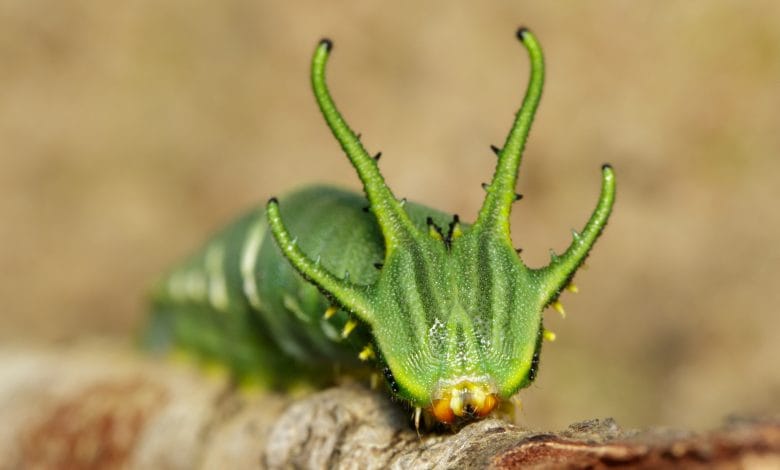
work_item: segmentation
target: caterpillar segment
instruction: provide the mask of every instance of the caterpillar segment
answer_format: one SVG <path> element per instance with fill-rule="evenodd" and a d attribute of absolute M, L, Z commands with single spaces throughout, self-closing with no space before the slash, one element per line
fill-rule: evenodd
<path fill-rule="evenodd" d="M 377 356 L 362 349 L 372 339 L 366 324 L 339 307 L 296 272 L 284 258 L 270 233 L 264 209 L 254 209 L 208 241 L 198 253 L 164 276 L 153 291 L 151 320 L 142 339 L 149 349 L 189 354 L 203 364 L 216 363 L 226 364 L 241 382 L 282 388 L 299 383 L 325 384 L 334 380 L 325 363 L 340 363 L 345 373 L 358 373 L 371 365 Z M 293 225 L 302 229 L 295 243 L 324 267 L 335 272 L 350 272 L 352 279 L 371 280 L 377 277 L 373 261 L 382 259 L 382 243 L 375 220 L 360 209 L 367 203 L 363 196 L 332 187 L 320 186 L 302 190 L 282 198 L 283 212 Z M 418 225 L 424 227 L 429 216 L 442 224 L 452 219 L 450 215 L 411 203 L 407 207 Z"/>
<path fill-rule="evenodd" d="M 473 224 L 463 223 L 460 218 L 397 198 L 386 184 L 377 164 L 379 154 L 370 154 L 335 105 L 326 82 L 326 66 L 334 44 L 325 39 L 316 47 L 311 66 L 311 83 L 317 103 L 331 132 L 355 169 L 363 187 L 363 196 L 329 187 L 314 187 L 267 201 L 264 212 L 257 209 L 211 240 L 201 253 L 172 272 L 156 291 L 152 326 L 146 336 L 150 345 L 185 347 L 207 358 L 222 358 L 241 376 L 259 376 L 272 385 L 285 385 L 297 377 L 322 375 L 321 361 L 335 362 L 348 371 L 371 365 L 384 374 L 391 395 L 409 406 L 415 426 L 429 419 L 451 426 L 485 417 L 505 403 L 514 403 L 517 392 L 537 378 L 542 342 L 555 336 L 543 327 L 542 311 L 549 305 L 564 314 L 558 298 L 571 281 L 605 227 L 614 203 L 615 179 L 611 166 L 603 165 L 601 194 L 591 217 L 562 254 L 552 253 L 549 265 L 541 268 L 528 268 L 512 244 L 509 221 L 513 203 L 520 199 L 515 189 L 522 154 L 545 82 L 542 50 L 534 35 L 522 27 L 516 34 L 531 60 L 530 75 L 524 98 L 502 147 L 492 147 L 497 157 L 495 172 L 485 187 L 485 198 Z"/>

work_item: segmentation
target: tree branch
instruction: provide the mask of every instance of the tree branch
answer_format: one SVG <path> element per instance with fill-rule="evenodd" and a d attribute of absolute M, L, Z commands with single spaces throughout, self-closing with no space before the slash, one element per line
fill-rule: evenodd
<path fill-rule="evenodd" d="M 277 393 L 236 391 L 224 380 L 180 364 L 159 364 L 133 351 L 101 344 L 64 349 L 0 348 L 0 468 L 312 468 L 613 468 L 654 468 L 672 466 L 691 468 L 780 468 L 780 418 L 732 420 L 718 430 L 703 434 L 659 429 L 626 432 L 610 419 L 580 422 L 559 433 L 528 431 L 496 419 L 475 423 L 454 434 L 417 436 L 407 415 L 383 395 L 357 385 L 347 385 L 305 395 L 297 400 Z"/>

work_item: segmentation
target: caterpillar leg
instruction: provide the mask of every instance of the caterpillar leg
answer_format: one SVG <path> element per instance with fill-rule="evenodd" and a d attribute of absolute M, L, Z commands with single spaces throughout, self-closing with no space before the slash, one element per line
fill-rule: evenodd
<path fill-rule="evenodd" d="M 518 393 L 507 400 L 503 400 L 500 404 L 496 412 L 501 418 L 514 424 L 520 424 L 523 405 Z"/>

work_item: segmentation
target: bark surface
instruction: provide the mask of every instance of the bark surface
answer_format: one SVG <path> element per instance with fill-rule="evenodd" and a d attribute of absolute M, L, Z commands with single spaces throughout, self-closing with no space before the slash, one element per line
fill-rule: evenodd
<path fill-rule="evenodd" d="M 611 419 L 581 421 L 560 432 L 529 431 L 493 418 L 473 424 L 455 433 L 418 436 L 409 424 L 409 416 L 385 396 L 358 385 L 345 385 L 292 398 L 274 393 L 236 391 L 222 378 L 179 364 L 154 362 L 133 351 L 105 345 L 53 350 L 0 348 L 0 469 L 35 468 L 129 468 L 185 469 L 200 468 L 402 468 L 662 468 L 780 468 L 780 418 L 731 419 L 720 429 L 701 434 L 669 429 L 623 430 Z"/>

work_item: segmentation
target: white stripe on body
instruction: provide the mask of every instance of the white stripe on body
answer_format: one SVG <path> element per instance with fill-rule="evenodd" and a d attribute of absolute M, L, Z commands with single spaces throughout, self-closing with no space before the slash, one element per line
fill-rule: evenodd
<path fill-rule="evenodd" d="M 224 264 L 225 250 L 223 244 L 214 244 L 207 249 L 205 260 L 205 264 L 208 280 L 208 299 L 213 308 L 221 312 L 227 312 L 229 305 L 229 299 L 225 275 Z"/>
<path fill-rule="evenodd" d="M 265 236 L 266 226 L 265 217 L 261 214 L 257 221 L 251 227 L 241 252 L 240 269 L 243 291 L 251 306 L 257 311 L 261 310 L 262 302 L 257 287 L 257 281 L 255 271 L 256 265 L 263 240 Z"/>

